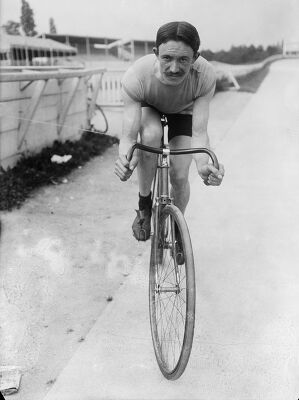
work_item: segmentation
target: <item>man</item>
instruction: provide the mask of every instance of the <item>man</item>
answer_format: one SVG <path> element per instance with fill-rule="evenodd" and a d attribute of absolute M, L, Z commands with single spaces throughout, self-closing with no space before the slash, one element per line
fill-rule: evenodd
<path fill-rule="evenodd" d="M 151 201 L 151 184 L 155 173 L 157 159 L 156 155 L 141 151 L 129 163 L 125 157 L 129 149 L 138 139 L 145 145 L 156 147 L 160 146 L 162 134 L 161 121 L 161 114 L 166 114 L 168 122 L 169 145 L 171 149 L 197 147 L 209 148 L 209 140 L 207 132 L 209 113 L 209 104 L 214 94 L 216 78 L 213 68 L 206 60 L 199 55 L 200 38 L 195 27 L 187 22 L 171 22 L 159 27 L 156 38 L 156 46 L 153 50 L 154 54 L 144 56 L 135 62 L 126 72 L 122 81 L 124 106 L 123 127 L 123 133 L 119 147 L 119 157 L 115 164 L 115 173 L 123 181 L 128 180 L 137 164 L 139 187 L 139 208 L 132 227 L 134 236 L 138 240 L 146 240 L 150 237 Z M 189 169 L 192 159 L 191 154 L 177 157 L 172 156 L 170 162 L 170 177 L 174 202 L 179 209 L 184 212 L 188 203 L 190 194 L 190 187 L 188 179 Z M 221 164 L 218 170 L 208 163 L 208 156 L 204 154 L 193 155 L 199 175 L 207 185 L 220 185 L 224 174 L 224 169 Z"/>

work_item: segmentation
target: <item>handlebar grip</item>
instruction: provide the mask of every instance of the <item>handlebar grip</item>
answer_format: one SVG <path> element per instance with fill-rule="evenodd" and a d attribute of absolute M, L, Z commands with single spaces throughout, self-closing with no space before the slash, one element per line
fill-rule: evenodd
<path fill-rule="evenodd" d="M 133 154 L 137 146 L 137 144 L 134 144 L 129 150 L 126 156 L 126 157 L 129 163 L 132 160 Z"/>
<path fill-rule="evenodd" d="M 213 152 L 209 152 L 209 156 L 211 157 L 214 167 L 218 170 L 219 170 L 219 164 L 218 160 L 216 156 Z"/>

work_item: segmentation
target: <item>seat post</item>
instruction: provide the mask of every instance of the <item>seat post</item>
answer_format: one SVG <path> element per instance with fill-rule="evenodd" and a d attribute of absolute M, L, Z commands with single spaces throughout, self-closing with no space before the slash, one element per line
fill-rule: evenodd
<path fill-rule="evenodd" d="M 163 204 L 169 204 L 169 176 L 168 174 L 170 162 L 169 151 L 159 155 L 158 169 L 159 177 L 159 188 L 160 202 Z M 161 122 L 163 134 L 162 139 L 162 148 L 169 150 L 168 137 L 168 126 L 167 117 L 163 114 L 161 117 Z"/>
<path fill-rule="evenodd" d="M 168 123 L 167 118 L 165 114 L 162 114 L 161 118 L 162 132 L 163 130 L 162 141 L 163 147 L 168 147 Z"/>

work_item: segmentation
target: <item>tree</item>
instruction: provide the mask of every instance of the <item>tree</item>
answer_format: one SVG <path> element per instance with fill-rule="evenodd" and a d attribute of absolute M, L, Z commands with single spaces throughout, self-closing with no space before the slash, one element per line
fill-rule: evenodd
<path fill-rule="evenodd" d="M 203 50 L 202 49 L 201 54 L 206 60 L 210 61 L 214 59 L 214 53 L 210 50 L 206 49 L 208 50 Z"/>
<path fill-rule="evenodd" d="M 26 0 L 22 0 L 21 13 L 21 25 L 26 36 L 34 36 L 38 33 L 35 30 L 36 24 L 35 26 L 34 18 L 34 14 L 32 9 L 29 4 Z"/>
<path fill-rule="evenodd" d="M 20 23 L 10 20 L 6 22 L 3 26 L 7 34 L 14 35 L 20 35 Z"/>
<path fill-rule="evenodd" d="M 53 18 L 51 17 L 49 20 L 49 29 L 51 34 L 56 34 L 57 32 L 56 26 Z"/>

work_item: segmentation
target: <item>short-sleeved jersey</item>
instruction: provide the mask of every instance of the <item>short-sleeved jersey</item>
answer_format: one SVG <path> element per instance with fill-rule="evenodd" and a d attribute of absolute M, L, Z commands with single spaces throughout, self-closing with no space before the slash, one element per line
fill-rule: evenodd
<path fill-rule="evenodd" d="M 122 86 L 124 91 L 135 101 L 147 104 L 154 107 L 161 112 L 168 114 L 176 114 L 181 113 L 188 114 L 192 114 L 193 104 L 196 99 L 205 95 L 215 88 L 216 76 L 213 66 L 200 55 L 191 67 L 189 72 L 182 82 L 176 85 L 170 85 L 163 82 L 159 79 L 157 72 L 159 69 L 159 61 L 155 55 L 151 54 L 143 57 L 136 61 L 125 73 L 122 80 Z"/>

